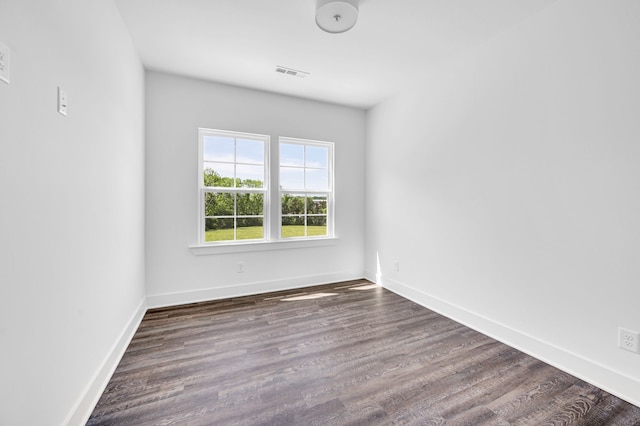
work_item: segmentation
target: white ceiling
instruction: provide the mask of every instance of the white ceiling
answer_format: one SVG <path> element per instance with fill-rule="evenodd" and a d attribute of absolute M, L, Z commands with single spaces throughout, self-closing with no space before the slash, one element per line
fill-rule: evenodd
<path fill-rule="evenodd" d="M 224 83 L 363 108 L 369 108 L 399 90 L 435 65 L 482 43 L 533 15 L 558 0 L 361 0 L 359 21 L 351 31 L 340 34 L 323 33 L 315 24 L 315 0 L 115 0 L 146 68 Z M 275 73 L 276 65 L 309 72 L 309 76 L 303 79 Z"/>

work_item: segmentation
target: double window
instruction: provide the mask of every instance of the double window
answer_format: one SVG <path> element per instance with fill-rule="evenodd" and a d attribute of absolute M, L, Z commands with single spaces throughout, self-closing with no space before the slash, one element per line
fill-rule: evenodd
<path fill-rule="evenodd" d="M 333 236 L 334 185 L 333 180 L 333 143 L 321 142 L 281 137 L 278 142 L 279 161 L 277 176 L 272 176 L 270 163 L 271 143 L 269 136 L 199 128 L 199 241 L 205 244 L 215 244 L 247 241 L 267 241 L 287 239 L 301 239 Z"/>

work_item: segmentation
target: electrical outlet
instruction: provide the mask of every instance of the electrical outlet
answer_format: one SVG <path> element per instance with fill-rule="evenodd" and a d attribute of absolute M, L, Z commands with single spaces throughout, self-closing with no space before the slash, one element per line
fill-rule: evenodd
<path fill-rule="evenodd" d="M 8 85 L 9 81 L 9 75 L 10 65 L 9 61 L 10 57 L 10 52 L 7 46 L 1 43 L 0 44 L 0 80 L 5 81 Z"/>
<path fill-rule="evenodd" d="M 619 327 L 618 346 L 623 349 L 636 353 L 640 353 L 640 333 Z"/>
<path fill-rule="evenodd" d="M 399 272 L 399 261 L 395 260 L 393 262 L 393 271 L 398 272 Z"/>
<path fill-rule="evenodd" d="M 245 269 L 244 268 L 244 262 L 237 262 L 237 266 L 236 269 L 237 273 L 243 273 Z"/>

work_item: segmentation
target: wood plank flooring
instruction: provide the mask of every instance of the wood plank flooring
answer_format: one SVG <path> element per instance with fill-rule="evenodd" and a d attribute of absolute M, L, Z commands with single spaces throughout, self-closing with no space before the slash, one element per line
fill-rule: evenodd
<path fill-rule="evenodd" d="M 640 425 L 640 409 L 574 377 L 364 280 L 148 311 L 91 417 L 87 425 L 481 425 Z"/>

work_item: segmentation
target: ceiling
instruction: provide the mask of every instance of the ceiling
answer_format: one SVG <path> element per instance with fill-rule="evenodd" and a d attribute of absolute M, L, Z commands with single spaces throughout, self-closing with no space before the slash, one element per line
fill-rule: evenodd
<path fill-rule="evenodd" d="M 315 0 L 115 0 L 145 67 L 149 69 L 229 84 L 368 109 L 403 88 L 420 74 L 428 73 L 430 68 L 484 42 L 535 14 L 558 0 L 360 0 L 360 15 L 356 26 L 344 34 L 331 34 L 321 31 L 315 24 Z M 311 73 L 304 78 L 292 77 L 275 72 L 277 65 Z"/>

